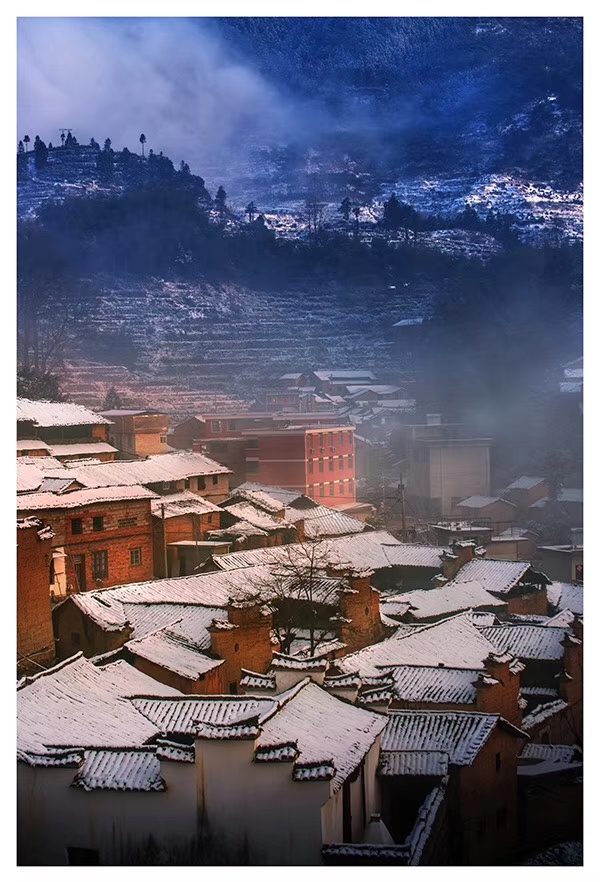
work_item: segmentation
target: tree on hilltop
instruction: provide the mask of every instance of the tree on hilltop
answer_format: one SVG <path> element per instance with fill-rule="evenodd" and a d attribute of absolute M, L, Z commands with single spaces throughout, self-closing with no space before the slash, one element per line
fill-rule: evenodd
<path fill-rule="evenodd" d="M 144 146 L 147 140 L 145 134 L 141 133 L 143 134 L 140 134 L 139 141 L 141 145 L 142 149 L 142 157 L 144 157 Z"/>

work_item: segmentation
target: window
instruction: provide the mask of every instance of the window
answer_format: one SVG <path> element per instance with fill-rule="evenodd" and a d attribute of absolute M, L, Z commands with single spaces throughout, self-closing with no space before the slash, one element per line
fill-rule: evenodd
<path fill-rule="evenodd" d="M 238 653 L 240 648 L 239 644 L 240 643 L 235 643 L 234 648 L 234 652 Z"/>
<path fill-rule="evenodd" d="M 324 488 L 324 484 L 319 484 L 319 496 L 321 496 L 321 497 L 325 495 Z"/>
<path fill-rule="evenodd" d="M 169 481 L 164 481 L 166 482 L 162 482 L 162 487 L 163 491 L 169 491 L 171 488 L 171 482 Z"/>
<path fill-rule="evenodd" d="M 130 550 L 130 566 L 138 566 L 142 564 L 142 548 L 135 548 Z"/>
<path fill-rule="evenodd" d="M 92 574 L 95 579 L 100 579 L 108 577 L 108 552 L 104 549 L 103 551 L 92 552 Z"/>
<path fill-rule="evenodd" d="M 312 449 L 313 445 L 313 438 L 310 434 L 306 436 L 307 438 L 307 445 L 309 449 Z"/>
<path fill-rule="evenodd" d="M 211 421 L 212 431 L 215 433 L 221 433 L 222 429 L 222 422 L 219 420 L 213 420 Z"/>
<path fill-rule="evenodd" d="M 334 459 L 333 457 L 329 457 L 329 471 L 334 471 Z"/>
<path fill-rule="evenodd" d="M 499 752 L 495 754 L 495 767 L 497 772 L 498 772 L 502 769 L 501 752 L 500 754 Z"/>
<path fill-rule="evenodd" d="M 350 454 L 348 456 L 348 468 L 353 468 L 353 456 L 354 455 Z"/>
<path fill-rule="evenodd" d="M 249 474 L 255 474 L 259 472 L 259 460 L 246 460 L 246 472 Z"/>
<path fill-rule="evenodd" d="M 353 494 L 354 490 L 354 484 L 353 480 L 349 480 L 348 483 L 348 490 L 349 494 Z"/>
<path fill-rule="evenodd" d="M 334 442 L 334 436 L 332 432 L 331 431 L 328 435 L 329 446 L 333 446 Z"/>
<path fill-rule="evenodd" d="M 161 434 L 160 437 L 160 443 L 163 444 L 167 444 L 167 435 Z"/>
<path fill-rule="evenodd" d="M 191 479 L 188 478 L 184 479 L 184 487 L 185 489 L 189 489 L 190 487 L 190 480 Z"/>
<path fill-rule="evenodd" d="M 309 460 L 308 465 L 308 472 L 311 474 L 313 474 L 314 470 L 314 464 L 312 460 Z"/>
<path fill-rule="evenodd" d="M 218 485 L 219 481 L 219 476 L 217 475 L 213 475 L 212 478 L 212 484 L 214 485 Z"/>
<path fill-rule="evenodd" d="M 344 458 L 341 454 L 338 458 L 338 466 L 339 470 L 343 470 L 344 466 Z"/>
<path fill-rule="evenodd" d="M 249 449 L 258 449 L 258 438 L 248 438 L 246 442 L 246 448 Z"/>
<path fill-rule="evenodd" d="M 324 470 L 324 461 L 323 459 L 319 459 L 318 462 L 319 468 L 319 472 L 323 472 Z"/>
<path fill-rule="evenodd" d="M 197 482 L 198 490 L 202 490 L 206 489 L 204 477 L 198 477 Z"/>
<path fill-rule="evenodd" d="M 340 481 L 339 483 L 340 493 L 342 495 L 346 494 L 345 493 L 345 483 L 344 481 Z"/>
<path fill-rule="evenodd" d="M 315 485 L 312 484 L 308 486 L 308 494 L 311 498 L 312 497 L 315 495 Z"/>
<path fill-rule="evenodd" d="M 83 533 L 83 522 L 81 518 L 72 518 L 71 521 L 71 531 L 72 535 L 79 535 Z"/>
<path fill-rule="evenodd" d="M 322 448 L 324 443 L 323 438 L 323 433 L 319 433 L 318 438 L 319 443 L 319 447 Z"/>
<path fill-rule="evenodd" d="M 67 861 L 68 865 L 99 865 L 99 849 L 93 849 L 74 847 L 67 847 Z"/>
<path fill-rule="evenodd" d="M 343 442 L 344 436 L 343 432 L 339 432 L 338 435 L 338 440 L 339 444 L 342 444 Z"/>
<path fill-rule="evenodd" d="M 496 815 L 496 826 L 501 827 L 506 826 L 508 817 L 507 806 L 503 806 L 497 810 Z"/>
<path fill-rule="evenodd" d="M 104 516 L 93 516 L 93 531 L 104 531 Z"/>
<path fill-rule="evenodd" d="M 234 681 L 229 684 L 229 693 L 233 695 L 237 695 L 238 693 L 238 688 L 237 683 L 238 682 Z"/>
<path fill-rule="evenodd" d="M 137 517 L 131 517 L 129 518 L 118 519 L 118 527 L 124 527 L 133 526 L 137 524 Z"/>
<path fill-rule="evenodd" d="M 334 482 L 330 482 L 329 485 L 329 495 L 332 496 L 334 495 L 335 487 Z"/>

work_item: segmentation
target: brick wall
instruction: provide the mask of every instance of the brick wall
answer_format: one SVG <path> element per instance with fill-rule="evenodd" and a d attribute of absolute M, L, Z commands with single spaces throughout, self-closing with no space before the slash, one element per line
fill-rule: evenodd
<path fill-rule="evenodd" d="M 342 617 L 351 621 L 342 623 L 341 630 L 341 639 L 347 646 L 346 652 L 350 653 L 380 640 L 384 634 L 380 619 L 379 592 L 371 586 L 369 576 L 360 577 L 349 575 L 348 580 L 351 591 L 357 593 L 345 593 L 341 595 L 340 611 Z"/>
<path fill-rule="evenodd" d="M 154 570 L 154 578 L 164 578 L 166 574 L 164 570 L 164 555 L 163 522 L 166 526 L 166 544 L 181 541 L 204 541 L 208 532 L 220 529 L 221 517 L 220 512 L 212 512 L 206 514 L 193 516 L 189 514 L 168 518 L 164 521 L 159 517 L 152 517 L 152 534 Z"/>
<path fill-rule="evenodd" d="M 529 615 L 548 616 L 548 606 L 547 591 L 545 586 L 539 589 L 535 586 L 531 586 L 531 590 L 526 593 L 508 594 L 508 615 Z"/>
<path fill-rule="evenodd" d="M 177 689 L 186 695 L 202 695 L 221 694 L 226 691 L 220 671 L 224 666 L 220 666 L 211 670 L 195 679 L 185 677 L 160 665 L 138 656 L 131 654 L 131 662 L 136 668 L 159 682 Z"/>
<path fill-rule="evenodd" d="M 271 640 L 272 616 L 261 614 L 261 608 L 259 606 L 242 608 L 229 607 L 229 623 L 236 627 L 225 630 L 214 627 L 210 628 L 212 651 L 216 656 L 225 660 L 225 664 L 218 669 L 222 679 L 223 691 L 228 692 L 239 688 L 242 668 L 260 673 L 264 673 L 270 667 L 273 648 Z"/>
<path fill-rule="evenodd" d="M 49 577 L 52 548 L 51 539 L 42 539 L 37 535 L 41 525 L 17 529 L 17 656 L 29 656 L 42 665 L 54 659 L 54 638 L 52 624 Z M 39 672 L 40 668 L 34 663 L 18 660 L 17 669 L 19 675 Z"/>
<path fill-rule="evenodd" d="M 90 618 L 84 615 L 71 598 L 67 600 L 52 610 L 52 617 L 56 639 L 57 658 L 61 660 L 68 658 L 80 651 L 87 657 L 98 655 L 120 648 L 131 636 L 131 628 L 127 627 L 121 630 L 109 631 L 103 630 Z"/>

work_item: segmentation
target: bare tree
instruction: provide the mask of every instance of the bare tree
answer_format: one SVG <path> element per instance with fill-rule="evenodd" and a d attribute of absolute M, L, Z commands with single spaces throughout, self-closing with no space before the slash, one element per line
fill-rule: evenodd
<path fill-rule="evenodd" d="M 305 213 L 309 234 L 316 236 L 322 227 L 324 215 L 325 204 L 313 197 L 309 197 L 305 202 Z"/>

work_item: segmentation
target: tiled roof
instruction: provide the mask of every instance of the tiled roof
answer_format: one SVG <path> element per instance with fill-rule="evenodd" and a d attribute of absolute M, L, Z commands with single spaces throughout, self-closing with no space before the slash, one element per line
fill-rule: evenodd
<path fill-rule="evenodd" d="M 152 499 L 157 495 L 141 486 L 115 486 L 92 489 L 85 489 L 64 493 L 41 492 L 37 493 L 23 494 L 17 496 L 17 511 L 49 510 L 56 509 L 74 509 L 85 505 L 98 504 L 108 502 Z"/>
<path fill-rule="evenodd" d="M 193 744 L 183 744 L 176 742 L 172 742 L 167 739 L 156 739 L 156 756 L 160 759 L 182 762 L 195 763 L 195 750 Z"/>
<path fill-rule="evenodd" d="M 283 520 L 276 518 L 247 501 L 231 504 L 225 507 L 225 511 L 237 518 L 267 532 L 273 532 L 277 530 L 289 529 L 290 525 Z"/>
<path fill-rule="evenodd" d="M 553 628 L 542 625 L 533 625 L 518 624 L 514 625 L 500 625 L 482 628 L 481 633 L 495 648 L 497 652 L 509 652 L 514 656 L 527 660 L 557 661 L 563 657 L 564 648 L 561 643 L 569 630 L 562 628 Z"/>
<path fill-rule="evenodd" d="M 382 667 L 401 665 L 415 665 L 434 666 L 443 664 L 447 667 L 482 669 L 489 653 L 495 651 L 495 647 L 471 621 L 468 614 L 460 614 L 434 624 L 394 633 L 391 637 L 350 654 L 337 661 L 337 666 L 345 673 L 359 672 L 363 675 L 377 675 Z"/>
<path fill-rule="evenodd" d="M 25 493 L 37 490 L 41 486 L 43 479 L 43 472 L 34 465 L 28 462 L 23 462 L 23 458 L 17 460 L 17 493 Z"/>
<path fill-rule="evenodd" d="M 228 499 L 224 501 L 223 506 L 228 508 L 229 504 L 229 500 L 243 499 L 256 506 L 270 513 L 275 513 L 280 512 L 284 507 L 284 503 L 267 491 L 271 488 L 258 489 L 259 485 L 253 486 L 249 485 L 241 485 L 231 492 Z M 291 491 L 282 491 L 286 493 Z"/>
<path fill-rule="evenodd" d="M 449 758 L 448 753 L 435 750 L 420 750 L 398 750 L 381 752 L 378 775 L 385 777 L 392 776 L 444 776 L 448 774 Z"/>
<path fill-rule="evenodd" d="M 302 493 L 279 487 L 270 485 L 265 485 L 253 482 L 245 482 L 233 490 L 231 495 L 246 491 L 252 491 L 253 493 L 264 494 L 281 504 L 280 507 L 284 505 L 289 505 L 303 495 Z M 265 500 L 265 495 L 261 497 Z"/>
<path fill-rule="evenodd" d="M 500 719 L 499 715 L 466 712 L 434 711 L 390 711 L 382 738 L 381 745 L 382 751 L 433 751 L 447 753 L 450 764 L 461 766 L 470 765 L 491 734 Z"/>
<path fill-rule="evenodd" d="M 201 515 L 221 511 L 220 507 L 206 499 L 188 490 L 184 490 L 177 493 L 170 494 L 165 496 L 156 496 L 151 503 L 152 515 L 158 518 L 169 518 L 193 514 Z"/>
<path fill-rule="evenodd" d="M 446 703 L 467 704 L 474 703 L 476 695 L 475 683 L 482 670 L 470 668 L 445 668 L 410 665 L 394 666 L 385 670 L 393 677 L 393 690 L 394 698 L 399 701 L 412 702 Z"/>
<path fill-rule="evenodd" d="M 532 712 L 523 718 L 521 725 L 522 731 L 529 731 L 556 714 L 561 713 L 568 708 L 568 703 L 561 699 L 538 705 Z"/>
<path fill-rule="evenodd" d="M 166 789 L 166 785 L 160 774 L 160 762 L 154 751 L 143 750 L 131 751 L 90 750 L 85 752 L 82 765 L 71 785 L 87 791 L 100 790 L 139 791 L 162 791 Z"/>
<path fill-rule="evenodd" d="M 531 567 L 531 563 L 527 561 L 510 561 L 487 559 L 475 559 L 470 561 L 461 568 L 455 580 L 460 582 L 477 581 L 487 591 L 495 593 L 506 593 L 518 583 Z"/>
<path fill-rule="evenodd" d="M 67 402 L 55 402 L 32 400 L 24 398 L 17 398 L 17 421 L 30 421 L 40 427 L 56 427 L 65 426 L 110 424 L 109 420 L 83 406 Z"/>
<path fill-rule="evenodd" d="M 202 651 L 205 641 L 194 642 L 185 634 L 175 628 L 167 626 L 138 639 L 128 641 L 125 646 L 133 655 L 143 658 L 160 667 L 173 672 L 183 677 L 196 680 L 209 671 L 223 664 L 224 660 L 212 658 Z"/>
<path fill-rule="evenodd" d="M 194 733 L 199 722 L 220 726 L 237 724 L 252 717 L 263 717 L 277 707 L 276 698 L 257 696 L 239 696 L 182 696 L 164 699 L 148 697 L 133 698 L 131 703 L 137 711 L 149 720 L 158 731 L 164 734 L 190 735 Z"/>
<path fill-rule="evenodd" d="M 386 544 L 382 546 L 384 552 L 390 566 L 415 567 L 421 567 L 441 569 L 441 554 L 448 550 L 440 546 L 416 545 L 396 542 L 393 544 Z"/>
<path fill-rule="evenodd" d="M 240 680 L 240 686 L 247 688 L 257 688 L 271 690 L 276 690 L 276 681 L 274 676 L 266 674 L 257 673 L 249 670 L 241 669 L 242 676 Z"/>
<path fill-rule="evenodd" d="M 299 774 L 308 774 L 307 768 L 333 767 L 334 772 L 332 783 L 333 792 L 339 790 L 345 780 L 354 770 L 374 743 L 377 736 L 385 726 L 385 718 L 378 714 L 360 709 L 339 700 L 307 678 L 289 693 L 290 697 L 282 701 L 279 710 L 263 723 L 263 729 L 257 741 L 257 748 L 264 748 L 287 743 L 296 743 L 299 753 L 298 764 L 306 771 Z"/>
<path fill-rule="evenodd" d="M 583 585 L 574 585 L 570 583 L 558 582 L 552 582 L 547 588 L 547 594 L 549 602 L 555 607 L 560 610 L 570 610 L 579 615 L 583 615 Z"/>
<path fill-rule="evenodd" d="M 40 754 L 51 752 L 52 747 L 138 747 L 156 734 L 158 728 L 134 708 L 127 698 L 139 694 L 162 696 L 178 695 L 178 691 L 156 681 L 121 660 L 100 668 L 79 654 L 48 671 L 20 682 L 17 694 L 18 745 L 25 753 Z"/>
<path fill-rule="evenodd" d="M 520 760 L 532 761 L 564 763 L 575 762 L 581 762 L 582 758 L 581 748 L 576 745 L 559 745 L 528 743 L 523 749 L 519 757 Z"/>
<path fill-rule="evenodd" d="M 285 520 L 294 523 L 300 520 L 304 520 L 306 535 L 312 538 L 341 536 L 356 533 L 361 533 L 369 529 L 365 523 L 342 512 L 322 505 L 317 505 L 312 508 L 303 509 L 295 508 L 286 508 L 284 512 Z"/>
<path fill-rule="evenodd" d="M 271 664 L 272 669 L 294 670 L 296 671 L 321 670 L 325 670 L 327 666 L 327 659 L 310 657 L 306 658 L 298 658 L 294 656 L 290 656 L 275 652 Z"/>
<path fill-rule="evenodd" d="M 185 451 L 153 455 L 144 460 L 119 461 L 97 464 L 81 465 L 75 468 L 69 469 L 69 473 L 86 487 L 110 487 L 118 485 L 143 485 L 181 480 L 196 476 L 223 474 L 231 473 L 228 468 L 216 462 L 203 454 Z"/>
<path fill-rule="evenodd" d="M 49 450 L 49 447 L 47 443 L 40 439 L 17 439 L 16 444 L 16 451 L 25 450 Z"/>
<path fill-rule="evenodd" d="M 105 442 L 98 441 L 96 442 L 90 442 L 63 444 L 53 444 L 49 447 L 50 453 L 53 457 L 70 456 L 74 455 L 81 456 L 94 456 L 95 454 L 112 453 L 116 453 L 117 449 L 111 445 Z"/>
<path fill-rule="evenodd" d="M 407 612 L 416 619 L 447 615 L 465 610 L 481 607 L 504 607 L 505 603 L 499 600 L 485 590 L 479 582 L 460 581 L 455 580 L 439 588 L 413 591 L 381 598 L 383 611 L 388 613 L 388 603 L 395 604 L 395 612 L 389 612 L 393 615 L 401 615 Z M 404 609 L 404 604 L 408 604 L 408 608 Z"/>

